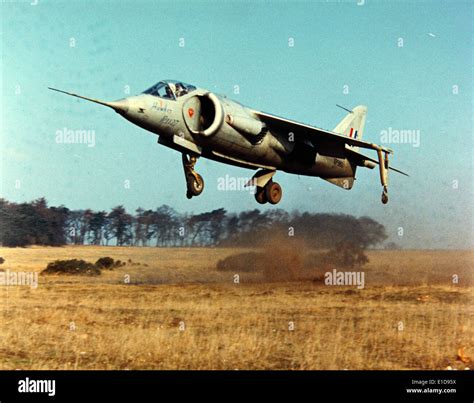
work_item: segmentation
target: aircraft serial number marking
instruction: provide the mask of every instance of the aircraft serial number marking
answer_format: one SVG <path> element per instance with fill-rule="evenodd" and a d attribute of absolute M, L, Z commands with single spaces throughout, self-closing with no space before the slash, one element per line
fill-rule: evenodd
<path fill-rule="evenodd" d="M 176 119 L 172 119 L 166 116 L 163 116 L 161 120 L 160 119 L 160 123 L 162 123 L 169 126 L 173 127 L 177 125 L 179 122 L 180 121 Z"/>

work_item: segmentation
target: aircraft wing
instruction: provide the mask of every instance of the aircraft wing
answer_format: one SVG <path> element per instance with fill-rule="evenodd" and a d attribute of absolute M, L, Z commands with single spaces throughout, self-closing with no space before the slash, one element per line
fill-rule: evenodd
<path fill-rule="evenodd" d="M 343 144 L 347 144 L 351 146 L 375 150 L 379 150 L 387 153 L 392 154 L 393 150 L 376 144 L 352 138 L 347 136 L 322 129 L 302 123 L 283 118 L 263 112 L 257 111 L 252 111 L 256 116 L 270 128 L 274 127 L 277 131 L 282 132 L 293 133 L 296 139 L 300 137 L 310 140 L 315 139 L 318 137 Z"/>
<path fill-rule="evenodd" d="M 352 149 L 348 148 L 347 151 L 353 156 L 354 156 L 360 160 L 367 160 L 373 163 L 378 165 L 379 163 L 379 161 L 375 159 L 371 158 Z M 394 168 L 390 166 L 389 169 L 408 177 L 411 176 L 406 173 L 396 168 Z"/>

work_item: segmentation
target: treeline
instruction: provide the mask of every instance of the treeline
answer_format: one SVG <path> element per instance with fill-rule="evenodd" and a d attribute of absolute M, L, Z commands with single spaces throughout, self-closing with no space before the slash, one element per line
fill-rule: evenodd
<path fill-rule="evenodd" d="M 42 198 L 29 203 L 12 203 L 0 198 L 0 243 L 4 246 L 50 245 L 59 246 L 68 244 L 77 245 L 159 246 L 166 247 L 195 246 L 262 246 L 275 236 L 300 238 L 308 247 L 323 248 L 330 248 L 341 242 L 349 242 L 363 248 L 372 247 L 384 241 L 387 237 L 383 225 L 367 217 L 356 218 L 351 215 L 289 212 L 278 209 L 263 211 L 256 209 L 232 214 L 221 208 L 200 214 L 180 213 L 168 205 L 163 205 L 154 210 L 139 208 L 132 214 L 126 211 L 123 206 L 114 207 L 111 211 L 71 210 L 63 206 L 49 208 L 46 199 Z"/>

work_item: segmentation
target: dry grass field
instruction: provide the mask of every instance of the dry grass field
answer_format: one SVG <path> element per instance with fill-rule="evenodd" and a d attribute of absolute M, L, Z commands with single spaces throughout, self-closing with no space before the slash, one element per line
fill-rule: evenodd
<path fill-rule="evenodd" d="M 473 251 L 369 251 L 370 262 L 365 268 L 365 288 L 342 286 L 327 286 L 321 281 L 266 282 L 259 273 L 241 273 L 239 284 L 234 282 L 234 273 L 216 271 L 216 261 L 243 250 L 207 248 L 180 249 L 82 246 L 57 248 L 46 247 L 0 248 L 5 263 L 0 266 L 3 270 L 40 272 L 52 260 L 78 258 L 93 262 L 99 257 L 109 256 L 129 263 L 96 277 L 70 276 L 40 276 L 38 287 L 0 285 L 0 369 L 434 369 L 471 367 L 470 357 L 474 356 L 472 320 L 473 294 Z M 454 274 L 460 276 L 458 285 L 451 282 Z"/>

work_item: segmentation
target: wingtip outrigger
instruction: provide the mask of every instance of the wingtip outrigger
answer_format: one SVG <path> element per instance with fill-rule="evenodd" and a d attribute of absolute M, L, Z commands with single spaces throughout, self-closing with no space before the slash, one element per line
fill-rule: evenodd
<path fill-rule="evenodd" d="M 378 164 L 379 168 L 380 179 L 383 189 L 382 193 L 381 200 L 383 204 L 388 204 L 388 171 L 392 170 L 406 176 L 410 176 L 408 174 L 395 168 L 389 167 L 389 155 L 395 153 L 392 149 L 372 143 L 358 141 L 357 144 L 353 144 L 363 148 L 375 150 L 377 153 L 377 160 L 373 160 L 363 155 L 363 157 L 368 160 Z"/>
<path fill-rule="evenodd" d="M 410 175 L 396 168 L 389 166 L 389 154 L 394 154 L 394 150 L 372 143 L 364 143 L 361 147 L 368 149 L 375 150 L 377 153 L 377 159 L 374 159 L 366 155 L 353 150 L 348 150 L 355 155 L 359 161 L 358 165 L 367 167 L 373 169 L 377 165 L 379 166 L 380 180 L 383 187 L 382 199 L 382 203 L 385 204 L 388 202 L 388 171 L 391 170 L 403 175 L 409 177 Z M 370 164 L 365 164 L 365 162 L 369 162 Z"/>
<path fill-rule="evenodd" d="M 383 204 L 388 204 L 388 179 L 389 161 L 389 157 L 388 159 L 389 154 L 393 154 L 393 150 L 387 149 L 374 144 L 377 153 L 379 165 L 380 178 L 383 189 L 381 200 Z"/>

